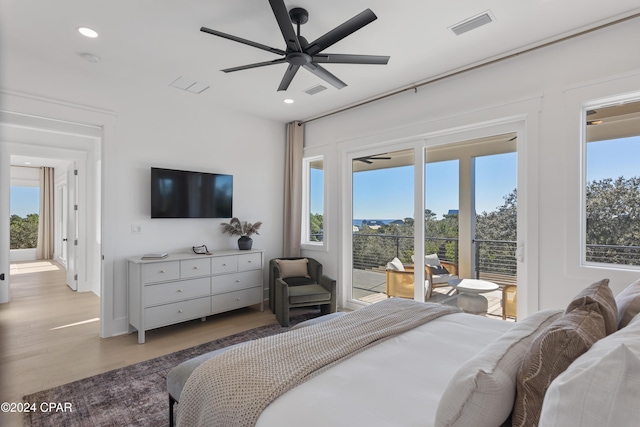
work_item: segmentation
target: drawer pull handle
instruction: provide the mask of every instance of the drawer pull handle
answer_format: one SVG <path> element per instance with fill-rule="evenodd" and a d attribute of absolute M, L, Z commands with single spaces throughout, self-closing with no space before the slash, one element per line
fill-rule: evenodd
<path fill-rule="evenodd" d="M 196 270 L 199 268 L 196 266 L 194 266 L 193 269 Z"/>
<path fill-rule="evenodd" d="M 184 312 L 182 310 L 178 310 L 178 314 L 179 312 L 180 314 Z"/>
<path fill-rule="evenodd" d="M 164 270 L 160 270 L 160 273 L 165 273 L 165 271 Z"/>
<path fill-rule="evenodd" d="M 236 301 L 240 301 L 241 299 L 240 298 L 236 298 Z"/>
<path fill-rule="evenodd" d="M 248 260 L 248 263 L 252 263 L 252 261 L 250 260 Z"/>
<path fill-rule="evenodd" d="M 227 266 L 227 264 L 225 263 L 221 264 L 224 266 Z"/>
<path fill-rule="evenodd" d="M 240 283 L 241 281 L 238 279 L 236 279 L 236 283 Z"/>
<path fill-rule="evenodd" d="M 180 293 L 184 291 L 182 289 L 178 289 L 179 294 Z"/>

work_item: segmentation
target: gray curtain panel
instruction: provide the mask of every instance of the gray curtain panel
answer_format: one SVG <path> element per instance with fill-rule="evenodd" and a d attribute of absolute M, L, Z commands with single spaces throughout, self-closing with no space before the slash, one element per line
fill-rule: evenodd
<path fill-rule="evenodd" d="M 285 193 L 284 197 L 285 201 L 284 212 L 284 240 L 283 257 L 300 257 L 301 235 L 302 195 L 302 164 L 304 144 L 304 124 L 300 122 L 292 122 L 287 124 L 287 136 L 285 172 Z"/>
<path fill-rule="evenodd" d="M 40 167 L 40 207 L 39 216 L 38 237 L 36 255 L 36 259 L 52 259 L 54 247 L 54 169 L 49 167 Z"/>

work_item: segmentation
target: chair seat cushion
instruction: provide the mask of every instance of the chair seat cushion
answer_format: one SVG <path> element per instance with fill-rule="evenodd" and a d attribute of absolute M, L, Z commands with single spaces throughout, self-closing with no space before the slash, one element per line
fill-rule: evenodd
<path fill-rule="evenodd" d="M 309 285 L 291 286 L 289 289 L 289 300 L 290 304 L 308 303 L 317 302 L 329 302 L 331 299 L 331 292 L 328 291 L 320 285 L 316 284 L 307 284 Z"/>
<path fill-rule="evenodd" d="M 440 284 L 447 283 L 451 280 L 453 279 L 457 279 L 458 277 L 457 275 L 447 274 L 443 274 L 439 275 L 434 275 L 432 276 L 434 284 Z"/>
<path fill-rule="evenodd" d="M 308 277 L 288 277 L 290 278 L 282 279 L 282 280 L 290 286 L 294 286 L 292 287 L 303 285 L 307 285 L 316 284 L 316 283 L 312 278 Z"/>

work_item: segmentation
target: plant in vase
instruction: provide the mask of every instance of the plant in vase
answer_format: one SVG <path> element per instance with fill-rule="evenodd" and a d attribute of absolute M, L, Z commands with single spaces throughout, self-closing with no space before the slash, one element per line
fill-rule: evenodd
<path fill-rule="evenodd" d="M 223 233 L 233 236 L 241 236 L 238 240 L 238 248 L 241 250 L 247 250 L 251 249 L 253 241 L 249 236 L 255 234 L 259 234 L 258 230 L 262 224 L 260 221 L 252 224 L 245 221 L 241 222 L 238 218 L 234 217 L 230 221 L 229 223 L 222 223 L 221 225 Z"/>

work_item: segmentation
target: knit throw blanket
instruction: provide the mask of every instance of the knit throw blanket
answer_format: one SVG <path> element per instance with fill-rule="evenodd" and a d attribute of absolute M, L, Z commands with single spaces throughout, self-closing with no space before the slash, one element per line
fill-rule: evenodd
<path fill-rule="evenodd" d="M 385 339 L 409 330 L 441 316 L 460 311 L 456 308 L 433 303 L 422 303 L 407 299 L 393 298 L 376 303 L 353 312 L 322 323 L 252 341 L 224 352 L 199 366 L 189 378 L 182 391 L 178 408 L 177 427 L 210 426 L 254 426 L 263 409 L 283 393 L 315 376 L 335 364 Z"/>

